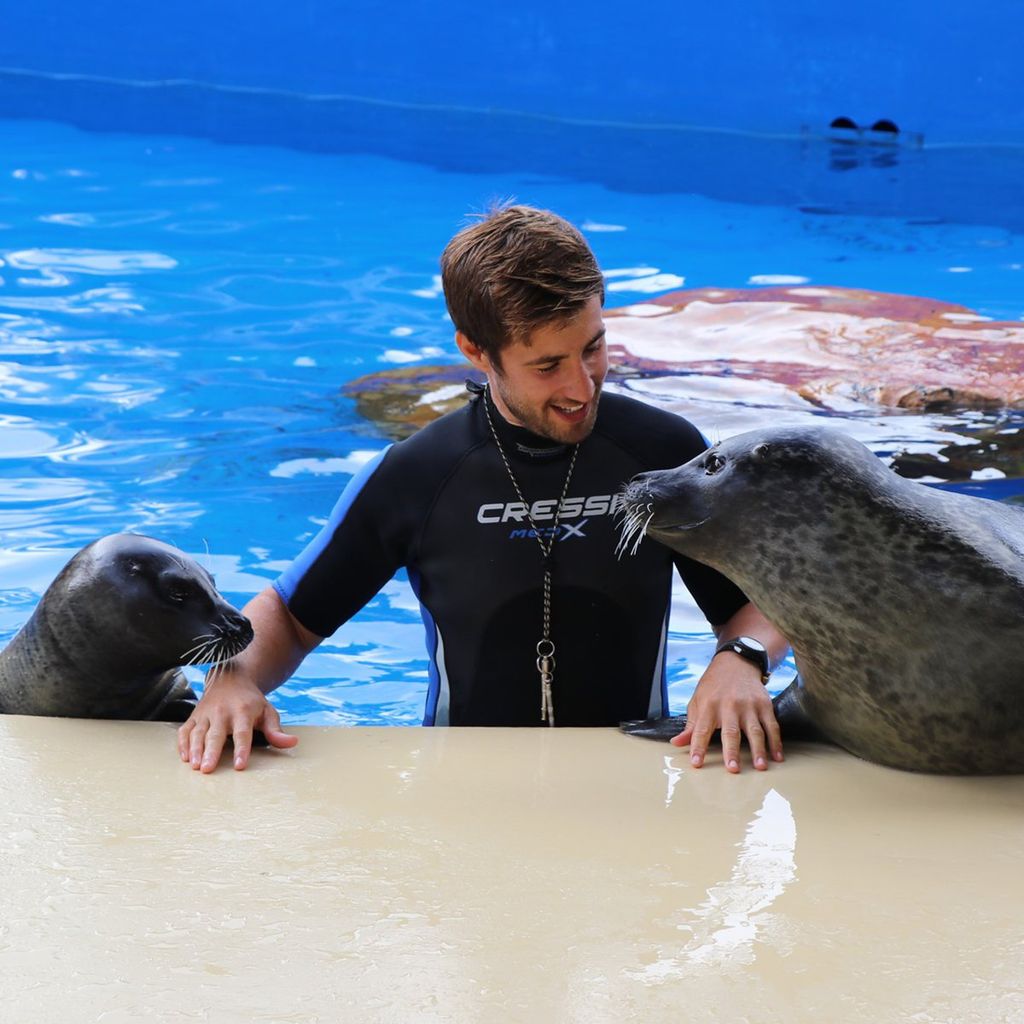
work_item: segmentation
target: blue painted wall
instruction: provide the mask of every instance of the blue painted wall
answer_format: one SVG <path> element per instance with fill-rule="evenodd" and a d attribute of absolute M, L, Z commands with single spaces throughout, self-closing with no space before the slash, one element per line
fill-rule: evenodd
<path fill-rule="evenodd" d="M 866 124 L 883 117 L 924 136 L 926 143 L 1024 143 L 1024 4 L 1019 0 L 843 0 L 799 0 L 771 3 L 760 0 L 717 0 L 713 3 L 580 4 L 535 0 L 490 4 L 476 0 L 329 3 L 325 0 L 180 0 L 156 6 L 133 0 L 54 0 L 29 3 L 1 0 L 0 13 L 0 116 L 60 116 L 71 94 L 54 82 L 36 89 L 24 72 L 99 76 L 122 80 L 190 79 L 210 85 L 352 95 L 377 101 L 512 110 L 538 115 L 646 123 L 680 122 L 722 129 L 789 133 L 822 129 L 839 113 Z"/>

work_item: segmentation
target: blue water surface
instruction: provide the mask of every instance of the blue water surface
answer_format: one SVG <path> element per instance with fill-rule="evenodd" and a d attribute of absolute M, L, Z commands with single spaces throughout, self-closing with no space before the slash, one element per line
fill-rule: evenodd
<path fill-rule="evenodd" d="M 741 287 L 789 280 L 915 294 L 956 302 L 999 320 L 1024 318 L 1024 242 L 994 210 L 988 224 L 961 224 L 720 201 L 687 194 L 631 193 L 535 173 L 465 174 L 368 155 L 323 155 L 270 147 L 231 146 L 180 137 L 97 135 L 43 122 L 0 123 L 0 644 L 20 627 L 53 576 L 78 547 L 103 534 L 126 529 L 158 536 L 205 561 L 228 598 L 240 605 L 272 579 L 318 530 L 350 475 L 388 443 L 378 428 L 360 419 L 341 385 L 365 374 L 400 365 L 456 361 L 438 275 L 438 253 L 470 213 L 506 197 L 554 209 L 582 227 L 608 276 L 608 305 L 626 305 L 679 286 Z M 414 724 L 422 718 L 427 676 L 419 609 L 402 576 L 311 656 L 274 698 L 289 722 L 311 724 Z M 936 451 L 981 414 L 914 416 L 859 410 L 839 419 L 878 451 Z M 712 392 L 641 391 L 641 398 L 671 401 L 708 433 L 723 435 L 764 423 L 773 412 L 737 381 Z M 685 593 L 676 592 L 670 646 L 670 698 L 680 711 L 712 651 L 711 633 Z M 799 415 L 824 415 L 809 405 Z"/>

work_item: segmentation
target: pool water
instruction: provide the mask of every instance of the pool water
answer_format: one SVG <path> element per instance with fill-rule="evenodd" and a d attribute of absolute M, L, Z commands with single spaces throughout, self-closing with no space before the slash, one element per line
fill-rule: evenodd
<path fill-rule="evenodd" d="M 393 366 L 456 361 L 437 273 L 438 253 L 468 214 L 506 197 L 556 210 L 583 228 L 608 278 L 608 306 L 625 305 L 683 286 L 741 287 L 792 281 L 923 295 L 955 302 L 1002 321 L 1024 319 L 1024 238 L 995 210 L 989 223 L 967 224 L 714 200 L 691 194 L 614 191 L 600 184 L 529 173 L 459 173 L 367 155 L 310 154 L 270 147 L 231 146 L 180 137 L 96 135 L 48 122 L 0 122 L 0 644 L 19 628 L 56 572 L 77 549 L 100 535 L 124 529 L 150 534 L 190 552 L 212 569 L 225 596 L 240 605 L 275 576 L 317 531 L 352 473 L 388 443 L 380 429 L 362 420 L 341 390 L 346 381 Z M 400 577 L 306 661 L 298 675 L 273 696 L 288 722 L 305 724 L 415 724 L 422 718 L 427 679 L 421 619 L 408 583 Z M 911 415 L 861 408 L 832 419 L 880 452 L 937 452 L 969 430 L 987 424 L 1015 435 L 1021 419 L 1009 413 Z M 754 386 L 735 380 L 690 393 L 683 379 L 630 385 L 650 401 L 669 401 L 709 434 L 722 436 L 762 424 L 774 413 Z M 712 635 L 684 591 L 676 591 L 670 639 L 670 700 L 681 711 L 712 651 Z M 798 415 L 821 418 L 823 411 L 806 404 Z"/>

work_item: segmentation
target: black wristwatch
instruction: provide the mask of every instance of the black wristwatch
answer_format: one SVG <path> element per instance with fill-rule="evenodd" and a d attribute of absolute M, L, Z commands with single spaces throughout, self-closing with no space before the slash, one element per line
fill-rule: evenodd
<path fill-rule="evenodd" d="M 740 636 L 725 640 L 719 643 L 715 651 L 715 655 L 725 651 L 731 651 L 755 665 L 760 671 L 762 684 L 769 680 L 771 670 L 768 652 L 764 645 L 758 639 L 748 636 Z"/>

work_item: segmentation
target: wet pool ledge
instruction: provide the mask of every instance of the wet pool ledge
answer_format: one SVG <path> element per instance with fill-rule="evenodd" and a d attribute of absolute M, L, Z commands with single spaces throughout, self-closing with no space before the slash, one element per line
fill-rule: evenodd
<path fill-rule="evenodd" d="M 793 745 L 785 766 L 728 777 L 717 760 L 696 772 L 678 751 L 606 730 L 295 729 L 302 741 L 292 753 L 258 752 L 249 771 L 200 777 L 176 761 L 172 726 L 0 717 L 0 760 L 5 796 L 0 814 L 0 1005 L 23 1008 L 36 1021 L 387 1021 L 658 1021 L 693 1015 L 713 1021 L 1014 1020 L 1024 1018 L 1024 977 L 1019 910 L 1024 778 L 957 779 L 916 776 L 871 766 L 834 749 Z"/>

